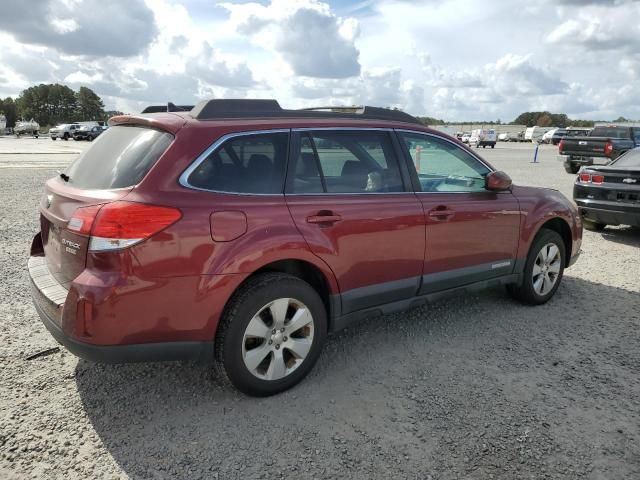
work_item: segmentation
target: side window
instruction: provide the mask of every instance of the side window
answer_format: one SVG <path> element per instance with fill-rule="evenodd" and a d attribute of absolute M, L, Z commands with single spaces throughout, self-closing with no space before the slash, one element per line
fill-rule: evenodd
<path fill-rule="evenodd" d="M 401 137 L 410 154 L 417 172 L 421 190 L 425 192 L 474 192 L 485 191 L 485 177 L 491 171 L 466 151 L 452 143 L 433 136 L 417 134 L 401 133 Z"/>
<path fill-rule="evenodd" d="M 289 184 L 290 193 L 371 193 L 400 192 L 404 190 L 398 163 L 389 132 L 361 130 L 359 131 L 315 131 L 301 134 L 300 150 L 295 159 L 295 177 Z"/>
<path fill-rule="evenodd" d="M 197 167 L 188 178 L 188 183 L 194 187 L 221 192 L 272 194 L 282 193 L 288 145 L 288 132 L 278 132 L 277 133 L 249 134 L 230 138 L 215 150 L 203 161 Z"/>

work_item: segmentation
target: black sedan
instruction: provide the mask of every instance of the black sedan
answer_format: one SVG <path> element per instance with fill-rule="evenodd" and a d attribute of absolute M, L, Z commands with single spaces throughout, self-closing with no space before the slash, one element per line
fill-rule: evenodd
<path fill-rule="evenodd" d="M 627 152 L 605 166 L 594 166 L 582 167 L 575 182 L 573 196 L 583 218 L 584 227 L 590 230 L 600 231 L 608 225 L 623 225 L 640 226 L 640 148 L 636 148 Z"/>
<path fill-rule="evenodd" d="M 73 135 L 74 140 L 78 141 L 79 140 L 87 140 L 92 141 L 100 135 L 108 127 L 98 126 L 88 127 L 84 126 L 74 132 Z"/>

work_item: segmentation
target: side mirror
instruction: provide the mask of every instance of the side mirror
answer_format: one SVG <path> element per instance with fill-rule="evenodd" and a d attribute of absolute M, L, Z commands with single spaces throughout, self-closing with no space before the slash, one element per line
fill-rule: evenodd
<path fill-rule="evenodd" d="M 485 188 L 490 191 L 495 191 L 497 192 L 510 190 L 512 186 L 512 181 L 510 177 L 505 173 L 501 171 L 495 171 L 488 174 L 485 178 Z"/>

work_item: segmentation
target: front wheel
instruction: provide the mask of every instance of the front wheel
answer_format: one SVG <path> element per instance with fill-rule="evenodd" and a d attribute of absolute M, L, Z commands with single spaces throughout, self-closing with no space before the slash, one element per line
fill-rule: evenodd
<path fill-rule="evenodd" d="M 547 303 L 555 293 L 562 279 L 566 255 L 564 242 L 559 234 L 552 230 L 544 229 L 539 232 L 530 248 L 523 273 L 521 284 L 508 286 L 509 293 L 515 298 L 523 303 L 535 305 Z"/>
<path fill-rule="evenodd" d="M 217 332 L 215 344 L 215 366 L 220 378 L 227 380 L 240 391 L 253 396 L 266 396 L 276 394 L 293 386 L 303 379 L 314 365 L 319 355 L 327 333 L 327 319 L 324 305 L 319 295 L 309 284 L 294 276 L 280 273 L 266 273 L 252 278 L 234 295 L 226 309 Z"/>
<path fill-rule="evenodd" d="M 63 138 L 64 141 L 68 141 L 69 137 L 69 134 L 68 133 L 64 133 Z"/>

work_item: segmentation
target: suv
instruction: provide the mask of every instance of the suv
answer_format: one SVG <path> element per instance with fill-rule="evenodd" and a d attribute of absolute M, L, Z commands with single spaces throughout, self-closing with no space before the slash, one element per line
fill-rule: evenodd
<path fill-rule="evenodd" d="M 273 100 L 209 100 L 186 112 L 166 112 L 112 117 L 109 129 L 62 174 L 47 181 L 40 205 L 40 231 L 33 240 L 28 266 L 36 309 L 51 334 L 77 356 L 100 363 L 211 358 L 222 377 L 247 394 L 268 395 L 287 389 L 301 380 L 314 365 L 327 335 L 365 317 L 415 307 L 449 295 L 505 284 L 513 297 L 530 304 L 544 304 L 555 294 L 565 269 L 578 258 L 583 228 L 575 206 L 556 190 L 512 186 L 510 178 L 453 138 L 429 128 L 403 112 L 367 107 L 351 111 L 284 110 Z"/>
<path fill-rule="evenodd" d="M 70 124 L 62 124 L 50 129 L 49 134 L 50 138 L 54 141 L 59 138 L 66 141 L 70 138 L 72 138 L 75 132 L 80 129 L 82 125 L 75 123 Z"/>

